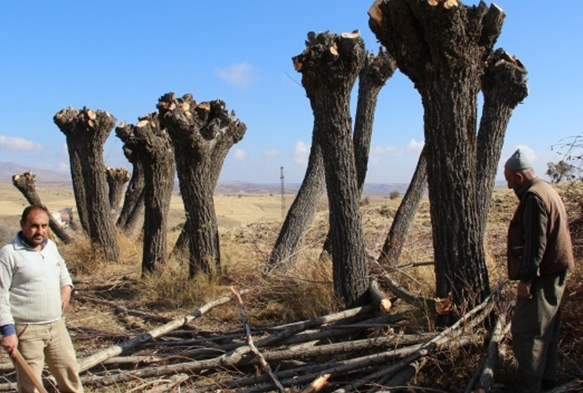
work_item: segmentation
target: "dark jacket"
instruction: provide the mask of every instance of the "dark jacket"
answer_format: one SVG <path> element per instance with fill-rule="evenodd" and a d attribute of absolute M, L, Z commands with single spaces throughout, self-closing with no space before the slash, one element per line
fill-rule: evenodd
<path fill-rule="evenodd" d="M 574 267 L 574 261 L 571 240 L 565 208 L 559 195 L 550 184 L 536 178 L 517 192 L 520 202 L 509 227 L 508 238 L 508 263 L 509 279 L 528 282 L 538 276 L 561 272 Z M 533 228 L 526 228 L 530 224 Z"/>

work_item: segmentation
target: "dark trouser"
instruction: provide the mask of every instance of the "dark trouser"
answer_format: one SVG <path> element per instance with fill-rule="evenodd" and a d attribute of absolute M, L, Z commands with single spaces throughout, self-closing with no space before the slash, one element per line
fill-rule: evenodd
<path fill-rule="evenodd" d="M 522 299 L 517 299 L 512 325 L 512 338 L 514 354 L 518 362 L 515 391 L 523 393 L 537 393 L 541 391 L 541 380 L 554 380 L 556 376 L 560 321 L 560 304 L 565 289 L 566 271 L 536 278 L 532 284 L 531 291 L 533 298 L 528 300 Z"/>

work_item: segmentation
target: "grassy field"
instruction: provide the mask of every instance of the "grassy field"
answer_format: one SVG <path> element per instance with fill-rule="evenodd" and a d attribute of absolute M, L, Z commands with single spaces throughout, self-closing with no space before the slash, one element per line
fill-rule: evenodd
<path fill-rule="evenodd" d="M 248 315 L 253 326 L 271 326 L 321 316 L 340 309 L 333 292 L 331 264 L 318 262 L 323 241 L 328 229 L 326 203 L 322 201 L 311 226 L 305 237 L 295 265 L 283 273 L 267 276 L 263 274 L 266 260 L 278 234 L 282 222 L 281 199 L 278 195 L 239 195 L 215 195 L 215 202 L 220 231 L 222 270 L 217 278 L 198 277 L 192 281 L 187 278 L 186 261 L 178 259 L 171 259 L 163 273 L 155 277 L 141 277 L 141 245 L 138 237 L 130 239 L 119 237 L 122 253 L 119 262 L 108 264 L 95 257 L 86 239 L 80 239 L 73 245 L 59 246 L 74 276 L 77 293 L 110 300 L 129 309 L 146 311 L 169 317 L 185 315 L 206 302 L 228 294 L 230 286 L 251 291 L 245 301 Z M 121 315 L 107 306 L 73 301 L 67 312 L 67 319 L 80 358 L 109 345 L 115 335 L 128 337 L 157 326 L 134 317 Z M 516 198 L 508 189 L 494 191 L 485 247 L 492 286 L 505 279 L 506 229 L 517 203 Z M 432 359 L 432 363 L 417 379 L 417 384 L 443 391 L 469 377 L 480 362 L 484 353 L 479 351 L 475 353 L 464 353 L 445 362 Z M 366 247 L 373 255 L 380 251 L 401 198 L 367 197 L 361 208 Z M 580 338 L 582 326 L 579 310 L 583 295 L 580 267 L 572 275 L 565 302 L 562 352 L 577 362 L 583 362 L 583 344 Z M 424 198 L 420 205 L 405 243 L 400 264 L 433 260 L 431 226 L 428 200 Z M 0 184 L 0 235 L 9 240 L 18 228 L 19 214 L 28 203 L 11 184 Z M 404 288 L 430 299 L 434 294 L 434 277 L 432 265 L 395 273 L 395 277 Z M 235 307 L 215 309 L 196 323 L 197 329 L 226 331 L 240 327 L 240 318 Z M 73 190 L 38 186 L 38 195 L 51 210 L 74 206 Z M 169 249 L 180 233 L 175 227 L 184 221 L 182 201 L 176 194 L 171 203 L 169 230 Z M 417 314 L 409 323 L 426 331 L 434 328 L 426 315 Z M 88 388 L 88 392 L 118 392 L 133 391 L 128 387 Z M 560 378 L 564 381 L 573 376 L 568 361 L 562 360 Z M 509 370 L 514 367 L 510 350 L 502 366 Z M 293 197 L 287 196 L 285 203 L 289 208 Z M 0 362 L 8 360 L 0 357 Z"/>

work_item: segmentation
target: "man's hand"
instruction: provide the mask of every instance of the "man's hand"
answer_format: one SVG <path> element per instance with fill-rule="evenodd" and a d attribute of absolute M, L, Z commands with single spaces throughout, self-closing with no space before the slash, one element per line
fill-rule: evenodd
<path fill-rule="evenodd" d="M 2 347 L 6 350 L 8 354 L 12 357 L 18 345 L 18 338 L 16 334 L 14 334 L 7 336 L 3 336 L 0 341 Z"/>
<path fill-rule="evenodd" d="M 62 287 L 61 288 L 61 302 L 62 310 L 64 311 L 69 304 L 71 296 L 71 290 L 72 290 L 71 286 L 67 285 Z"/>
<path fill-rule="evenodd" d="M 531 288 L 531 283 L 527 282 L 519 281 L 517 288 L 517 297 L 519 298 L 529 300 L 527 299 L 532 299 L 533 296 L 530 290 Z"/>

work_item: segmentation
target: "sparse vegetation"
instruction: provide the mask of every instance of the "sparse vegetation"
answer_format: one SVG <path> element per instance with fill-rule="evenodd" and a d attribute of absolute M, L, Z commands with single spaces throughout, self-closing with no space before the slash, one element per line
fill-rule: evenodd
<path fill-rule="evenodd" d="M 340 304 L 333 294 L 331 262 L 319 260 L 321 247 L 327 231 L 327 211 L 319 211 L 306 235 L 296 263 L 283 273 L 265 274 L 265 262 L 280 224 L 279 203 L 267 197 L 251 195 L 247 198 L 217 197 L 217 214 L 224 224 L 220 226 L 221 246 L 221 273 L 212 279 L 200 274 L 193 280 L 188 279 L 187 260 L 172 257 L 160 274 L 141 277 L 141 245 L 135 239 L 117 235 L 122 253 L 117 264 L 108 263 L 91 249 L 89 241 L 81 238 L 73 245 L 59 245 L 74 275 L 78 300 L 73 300 L 67 318 L 80 357 L 85 357 L 120 340 L 128 339 L 162 324 L 123 313 L 113 307 L 81 301 L 82 295 L 114 302 L 128 309 L 171 318 L 189 314 L 208 301 L 230 294 L 230 285 L 239 290 L 249 289 L 243 299 L 251 326 L 256 330 L 307 319 L 339 311 Z M 430 360 L 417 376 L 416 385 L 447 391 L 453 386 L 463 386 L 486 354 L 480 346 L 443 352 Z M 493 198 L 486 242 L 487 265 L 493 286 L 505 278 L 505 239 L 507 226 L 516 205 L 515 197 L 509 189 L 496 190 Z M 580 362 L 583 358 L 580 332 L 583 327 L 579 317 L 579 306 L 583 298 L 582 276 L 579 268 L 570 276 L 569 289 L 564 305 L 563 343 L 561 349 L 565 355 Z M 429 262 L 433 260 L 428 200 L 424 197 L 418 209 L 399 262 L 399 266 L 417 262 Z M 377 254 L 392 220 L 381 212 L 397 210 L 399 201 L 371 196 L 369 205 L 361 207 L 366 248 Z M 435 292 L 435 278 L 433 265 L 390 270 L 391 276 L 410 292 L 431 299 Z M 241 331 L 239 310 L 235 304 L 229 303 L 213 309 L 206 315 L 190 324 L 200 332 Z M 392 328 L 405 331 L 434 332 L 432 310 L 413 308 L 401 301 L 396 301 L 391 314 L 405 313 L 406 319 Z M 173 200 L 168 243 L 176 241 L 183 218 L 179 201 Z M 514 366 L 512 351 L 508 350 L 496 380 L 500 382 L 510 381 Z M 138 381 L 110 387 L 87 387 L 86 392 L 125 393 L 139 385 Z M 16 211 L 2 217 L 0 231 L 7 232 L 10 240 L 18 228 Z M 566 381 L 572 377 L 571 365 L 563 359 L 560 364 L 560 381 Z M 150 347 L 143 347 L 139 352 L 147 355 Z M 19 200 L 12 193 L 8 200 Z M 47 203 L 51 206 L 55 202 L 47 197 Z M 62 204 L 62 197 L 54 199 Z"/>

